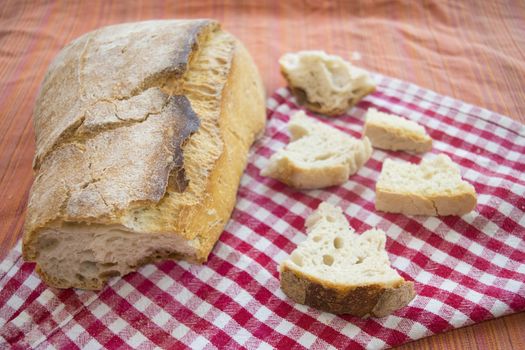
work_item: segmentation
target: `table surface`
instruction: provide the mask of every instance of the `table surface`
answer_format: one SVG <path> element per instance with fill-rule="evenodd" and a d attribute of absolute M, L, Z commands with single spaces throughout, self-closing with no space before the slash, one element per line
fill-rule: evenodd
<path fill-rule="evenodd" d="M 0 4 L 0 199 L 0 259 L 21 235 L 28 194 L 32 179 L 31 163 L 34 150 L 34 136 L 31 116 L 35 97 L 48 65 L 58 50 L 75 37 L 101 26 L 122 22 L 158 18 L 215 18 L 245 43 L 260 68 L 268 94 L 285 83 L 280 76 L 277 61 L 282 53 L 304 49 L 320 49 L 354 59 L 355 64 L 371 70 L 402 79 L 525 122 L 525 1 L 497 1 L 376 1 L 277 1 L 187 1 L 164 3 L 160 1 L 130 2 L 91 1 L 80 3 L 41 2 L 9 0 Z M 402 349 L 495 348 L 504 349 L 519 348 L 525 344 L 525 313 L 520 313 L 405 344 Z"/>

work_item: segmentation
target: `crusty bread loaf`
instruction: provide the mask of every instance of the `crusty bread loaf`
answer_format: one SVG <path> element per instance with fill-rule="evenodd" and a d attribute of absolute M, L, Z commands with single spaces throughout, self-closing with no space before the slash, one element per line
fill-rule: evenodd
<path fill-rule="evenodd" d="M 49 68 L 36 104 L 34 119 L 36 136 L 35 179 L 31 192 L 23 242 L 24 259 L 37 262 L 36 269 L 47 283 L 56 287 L 101 288 L 109 277 L 127 274 L 145 263 L 167 258 L 184 259 L 196 262 L 204 262 L 228 220 L 235 203 L 236 193 L 250 146 L 265 124 L 265 102 L 263 86 L 253 61 L 241 43 L 212 20 L 169 20 L 131 23 L 102 28 L 78 38 L 62 50 Z"/>
<path fill-rule="evenodd" d="M 408 304 L 415 295 L 412 282 L 407 282 L 391 267 L 385 247 L 386 237 L 383 231 L 375 229 L 369 230 L 358 236 L 349 225 L 340 208 L 322 202 L 317 210 L 306 219 L 307 237 L 280 266 L 281 278 L 281 289 L 294 301 L 337 314 L 350 314 L 361 317 L 383 317 Z"/>
<path fill-rule="evenodd" d="M 383 149 L 396 151 L 400 150 L 420 153 L 432 150 L 432 138 L 426 132 L 424 127 L 411 120 L 398 116 L 381 112 L 374 108 L 369 108 L 365 117 L 364 135 L 368 137 L 373 147 Z"/>
<path fill-rule="evenodd" d="M 339 185 L 347 181 L 349 176 L 357 172 L 370 157 L 372 150 L 369 140 L 365 137 L 361 140 L 352 137 L 337 129 L 308 117 L 301 110 L 292 116 L 288 125 L 291 136 L 290 143 L 272 155 L 268 163 L 261 172 L 262 176 L 267 176 L 277 179 L 290 186 L 300 189 L 313 189 Z"/>
<path fill-rule="evenodd" d="M 336 55 L 329 55 L 322 51 L 300 51 L 300 52 L 284 54 L 279 60 L 281 71 L 298 102 L 305 105 L 309 110 L 331 116 L 340 115 L 358 102 L 365 96 L 375 90 L 375 83 L 366 71 L 354 66 L 349 62 Z"/>
<path fill-rule="evenodd" d="M 462 180 L 459 167 L 446 154 L 441 154 L 431 159 L 425 159 L 418 165 L 405 162 L 386 159 L 383 164 L 380 176 L 376 184 L 376 200 L 375 204 L 376 210 L 397 213 L 402 213 L 406 215 L 427 215 L 431 216 L 462 215 L 475 209 L 477 201 L 476 191 L 472 185 Z"/>

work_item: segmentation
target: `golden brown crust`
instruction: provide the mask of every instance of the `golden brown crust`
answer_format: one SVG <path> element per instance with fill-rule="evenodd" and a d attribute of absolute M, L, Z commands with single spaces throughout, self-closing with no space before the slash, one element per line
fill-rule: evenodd
<path fill-rule="evenodd" d="M 343 286 L 330 285 L 329 283 L 313 279 L 290 269 L 285 265 L 281 272 L 281 287 L 286 295 L 296 302 L 307 305 L 328 312 L 336 314 L 349 314 L 360 317 L 383 317 L 406 305 L 414 298 L 415 294 L 412 282 L 403 281 L 398 285 L 387 287 L 379 285 L 370 285 L 368 286 L 347 288 Z"/>
<path fill-rule="evenodd" d="M 437 211 L 437 215 L 443 216 L 450 215 L 463 215 L 475 209 L 477 204 L 477 196 L 475 192 L 463 192 L 451 196 L 449 195 L 441 195 L 433 197 L 432 200 L 433 201 Z"/>
<path fill-rule="evenodd" d="M 220 31 L 211 35 L 192 61 L 191 66 L 184 77 L 181 89 L 191 102 L 192 107 L 199 116 L 201 127 L 192 136 L 184 146 L 184 171 L 189 182 L 187 188 L 182 192 L 168 190 L 167 195 L 156 205 L 146 205 L 127 212 L 123 220 L 132 225 L 133 229 L 143 232 L 157 233 L 172 232 L 188 240 L 196 239 L 201 230 L 211 231 L 216 226 L 224 225 L 229 216 L 213 207 L 209 208 L 203 205 L 211 195 L 208 189 L 211 175 L 224 151 L 225 143 L 222 135 L 223 121 L 222 101 L 225 95 L 225 86 L 231 78 L 232 63 L 239 44 L 237 40 L 227 33 Z M 259 107 L 264 104 L 263 94 L 255 94 L 248 99 L 248 95 L 239 96 L 244 100 L 253 99 L 250 110 L 235 128 L 242 128 L 251 133 L 261 131 L 261 124 L 252 120 L 264 118 L 264 110 Z M 260 79 L 257 72 L 253 75 L 236 77 L 243 80 Z M 239 64 L 249 64 L 252 58 L 242 56 L 247 60 L 242 60 Z M 220 199 L 215 201 L 218 208 L 222 208 Z M 232 101 L 233 106 L 240 101 Z M 239 158 L 235 161 L 241 162 L 245 161 Z M 196 220 L 202 223 L 196 226 Z"/>
<path fill-rule="evenodd" d="M 376 195 L 375 206 L 376 210 L 380 211 L 398 213 L 402 213 L 406 215 L 417 215 L 436 216 L 436 209 L 430 199 L 425 197 L 413 194 L 397 193 L 389 192 L 376 187 Z"/>
<path fill-rule="evenodd" d="M 426 152 L 432 150 L 432 139 L 426 135 L 421 135 L 414 132 L 399 130 L 391 130 L 386 126 L 369 123 L 365 123 L 365 126 L 363 134 L 369 138 L 374 148 L 378 148 L 397 151 L 398 150 L 408 151 L 420 153 Z"/>
<path fill-rule="evenodd" d="M 74 41 L 63 49 L 52 63 L 44 80 L 41 91 L 37 99 L 34 117 L 36 140 L 35 170 L 39 168 L 44 158 L 66 138 L 70 137 L 82 124 L 94 119 L 102 126 L 113 119 L 113 114 L 96 106 L 105 103 L 111 107 L 114 102 L 127 100 L 140 94 L 152 86 L 161 87 L 162 83 L 170 78 L 182 76 L 186 71 L 192 56 L 198 48 L 198 41 L 212 31 L 218 29 L 218 23 L 210 20 L 195 20 L 191 21 L 157 21 L 130 23 L 106 27 L 86 34 Z"/>
<path fill-rule="evenodd" d="M 175 169 L 182 167 L 182 157 L 181 146 L 186 138 L 198 129 L 199 120 L 184 96 L 166 97 L 166 106 L 157 114 L 150 115 L 142 121 L 99 133 L 83 142 L 68 143 L 58 147 L 43 162 L 33 186 L 27 225 L 29 230 L 44 225 L 47 221 L 55 219 L 54 215 L 61 215 L 65 221 L 89 221 L 93 219 L 109 221 L 120 211 L 139 201 L 159 202 L 165 192 L 169 174 Z"/>
<path fill-rule="evenodd" d="M 349 166 L 346 164 L 334 164 L 321 168 L 317 168 L 309 169 L 300 167 L 294 162 L 288 158 L 279 159 L 274 173 L 262 173 L 263 176 L 270 176 L 279 180 L 288 186 L 299 189 L 315 189 L 340 185 L 346 182 L 350 174 Z"/>
<path fill-rule="evenodd" d="M 249 148 L 265 125 L 265 107 L 264 89 L 257 70 L 245 48 L 239 42 L 236 47 L 229 78 L 223 91 L 223 97 L 221 105 L 221 134 L 224 141 L 224 149 L 212 173 L 206 191 L 209 195 L 192 213 L 192 220 L 186 227 L 187 232 L 197 232 L 201 247 L 197 255 L 197 261 L 202 262 L 206 261 L 209 254 L 228 220 L 236 202 L 236 194 L 239 183 L 248 159 Z M 253 96 L 246 100 L 245 96 Z M 214 218 L 210 222 L 210 216 Z"/>
<path fill-rule="evenodd" d="M 396 213 L 401 213 L 407 215 L 441 216 L 454 215 L 463 215 L 475 209 L 477 202 L 477 197 L 475 192 L 465 192 L 454 194 L 446 194 L 435 196 L 431 196 L 427 197 L 420 195 L 408 193 L 396 193 L 387 191 L 380 188 L 376 188 L 376 195 L 375 208 L 380 211 Z"/>

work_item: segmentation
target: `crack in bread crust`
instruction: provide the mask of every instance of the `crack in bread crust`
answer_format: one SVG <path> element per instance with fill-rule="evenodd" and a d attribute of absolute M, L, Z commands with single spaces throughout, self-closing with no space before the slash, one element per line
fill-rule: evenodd
<path fill-rule="evenodd" d="M 185 177 L 181 170 L 183 165 L 182 145 L 189 135 L 198 129 L 199 121 L 185 96 L 173 96 L 160 114 L 141 122 L 101 132 L 81 143 L 66 143 L 55 150 L 43 163 L 33 187 L 27 222 L 28 227 L 37 228 L 60 217 L 67 221 L 93 221 L 111 223 L 118 222 L 118 214 L 131 207 L 147 202 L 157 202 L 164 196 L 169 176 L 173 169 L 178 169 L 180 174 L 176 177 Z M 60 210 L 66 202 L 65 210 Z M 95 184 L 92 179 L 97 179 Z"/>
<path fill-rule="evenodd" d="M 155 206 L 144 206 L 129 210 L 124 219 L 125 225 L 129 225 L 140 232 L 162 232 L 168 228 L 183 235 L 188 239 L 194 239 L 199 233 L 188 228 L 192 223 L 195 212 L 200 210 L 199 204 L 211 195 L 206 189 L 209 181 L 210 175 L 224 150 L 224 142 L 219 123 L 221 115 L 222 94 L 229 74 L 237 44 L 232 36 L 224 32 L 215 32 L 201 47 L 198 55 L 194 56 L 190 66 L 191 68 L 184 77 L 182 88 L 184 94 L 191 103 L 192 107 L 199 116 L 201 124 L 199 130 L 188 139 L 184 146 L 184 154 L 189 154 L 193 156 L 184 160 L 184 166 L 185 174 L 189 182 L 186 190 L 175 195 L 168 189 L 167 195 Z M 183 214 L 177 217 L 168 214 L 178 212 Z M 152 217 L 157 218 L 153 222 Z"/>
<path fill-rule="evenodd" d="M 198 41 L 206 37 L 208 33 L 218 29 L 218 23 L 207 20 L 195 21 L 158 21 L 152 26 L 149 22 L 132 23 L 107 27 L 82 36 L 63 49 L 52 64 L 45 78 L 41 92 L 37 100 L 34 118 L 37 141 L 37 149 L 33 166 L 37 171 L 44 159 L 75 132 L 93 105 L 105 101 L 123 101 L 131 99 L 152 88 L 168 91 L 168 95 L 174 95 L 180 92 L 180 83 L 194 54 L 199 48 Z M 134 69 L 138 57 L 147 62 L 138 70 Z M 172 31 L 172 37 L 168 36 L 167 29 Z M 61 86 L 67 86 L 67 90 L 60 89 Z M 104 119 L 105 115 L 100 115 L 99 119 Z M 155 50 L 161 53 L 155 56 Z"/>

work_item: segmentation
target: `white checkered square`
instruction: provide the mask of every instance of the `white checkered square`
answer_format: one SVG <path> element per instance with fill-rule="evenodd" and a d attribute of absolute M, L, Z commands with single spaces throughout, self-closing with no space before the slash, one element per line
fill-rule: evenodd
<path fill-rule="evenodd" d="M 442 264 L 449 258 L 449 255 L 440 250 L 435 250 L 431 257 L 433 261 Z"/>
<path fill-rule="evenodd" d="M 422 240 L 416 238 L 414 239 L 413 239 L 409 242 L 408 243 L 410 248 L 416 251 L 420 251 L 421 249 L 425 244 L 426 243 Z M 399 232 L 401 232 L 401 230 L 402 229 L 398 228 Z M 395 239 L 395 235 L 393 238 Z M 389 232 L 390 234 L 390 231 Z"/>
<path fill-rule="evenodd" d="M 92 338 L 87 344 L 85 344 L 84 348 L 87 349 L 101 349 L 102 347 L 102 346 L 97 340 Z M 132 345 L 136 345 L 134 344 L 129 344 Z"/>
<path fill-rule="evenodd" d="M 84 333 L 85 329 L 80 325 L 75 323 L 68 329 L 67 334 L 70 339 L 74 340 L 82 334 Z"/>
<path fill-rule="evenodd" d="M 282 334 L 287 335 L 294 327 L 294 325 L 288 321 L 284 319 L 283 319 L 276 328 L 276 330 Z"/>
<path fill-rule="evenodd" d="M 406 334 L 412 339 L 418 339 L 430 333 L 428 329 L 423 325 L 419 323 L 416 322 L 411 326 L 409 332 Z"/>
<path fill-rule="evenodd" d="M 475 304 L 479 303 L 484 296 L 481 294 L 473 290 L 468 290 L 468 291 L 465 296 L 466 298 L 467 299 L 471 301 Z"/>
<path fill-rule="evenodd" d="M 200 336 L 199 336 L 191 343 L 190 347 L 193 349 L 204 349 L 209 343 L 204 337 Z"/>
<path fill-rule="evenodd" d="M 201 302 L 194 311 L 197 315 L 203 318 L 212 308 L 212 307 L 209 303 L 205 302 Z"/>
<path fill-rule="evenodd" d="M 161 309 L 160 309 L 154 317 L 153 315 L 152 321 L 157 325 L 160 327 L 164 327 L 170 320 L 172 317 L 172 316 L 168 314 L 168 313 Z"/>
<path fill-rule="evenodd" d="M 123 331 L 128 329 L 129 325 L 125 321 L 120 318 L 118 318 L 114 320 L 108 327 L 114 334 L 118 334 Z"/>
<path fill-rule="evenodd" d="M 512 279 L 509 279 L 506 284 L 505 287 L 505 289 L 515 293 L 519 292 L 522 287 L 523 289 L 523 283 Z"/>
<path fill-rule="evenodd" d="M 490 313 L 491 312 L 493 316 L 497 317 L 497 315 L 501 315 L 507 313 L 508 310 L 510 309 L 509 306 L 502 302 L 498 300 L 495 300 L 493 305 L 490 309 Z"/>
<path fill-rule="evenodd" d="M 20 298 L 17 294 L 12 294 L 8 302 L 10 307 L 16 310 L 17 309 L 21 307 L 19 306 L 22 306 L 24 302 L 24 300 Z"/>
<path fill-rule="evenodd" d="M 190 330 L 188 327 L 183 324 L 180 324 L 176 327 L 175 327 L 171 333 L 172 336 L 177 339 L 182 339 L 187 335 Z"/>
<path fill-rule="evenodd" d="M 144 312 L 151 302 L 146 298 L 145 297 L 141 297 L 133 303 L 133 306 L 140 312 Z"/>

